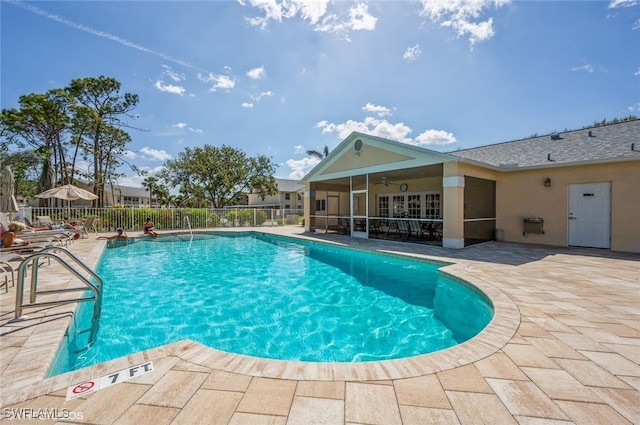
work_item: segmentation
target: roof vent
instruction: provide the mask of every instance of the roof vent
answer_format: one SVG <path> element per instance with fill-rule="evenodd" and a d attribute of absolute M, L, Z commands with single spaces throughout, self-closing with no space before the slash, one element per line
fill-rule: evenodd
<path fill-rule="evenodd" d="M 354 143 L 353 148 L 356 153 L 360 153 L 363 148 L 363 143 L 361 139 L 357 139 Z"/>
<path fill-rule="evenodd" d="M 589 130 L 588 133 L 588 137 L 595 137 L 595 134 L 594 136 L 591 130 Z"/>
<path fill-rule="evenodd" d="M 556 133 L 555 134 L 551 134 L 550 136 L 551 140 L 559 140 L 563 138 L 559 135 L 561 134 Z"/>

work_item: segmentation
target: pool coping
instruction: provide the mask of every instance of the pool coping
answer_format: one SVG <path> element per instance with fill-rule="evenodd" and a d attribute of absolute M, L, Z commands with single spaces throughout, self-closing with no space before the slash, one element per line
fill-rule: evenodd
<path fill-rule="evenodd" d="M 441 260 L 427 255 L 402 253 L 394 250 L 381 250 L 364 249 L 396 256 L 450 264 L 438 269 L 442 273 L 464 281 L 480 289 L 493 302 L 494 316 L 485 329 L 473 338 L 453 347 L 435 352 L 401 359 L 348 363 L 307 362 L 266 359 L 220 351 L 189 340 L 183 340 L 70 372 L 46 378 L 47 371 L 57 352 L 59 343 L 67 329 L 74 313 L 69 314 L 69 306 L 57 307 L 46 311 L 44 316 L 62 310 L 62 320 L 55 321 L 56 325 L 45 330 L 49 335 L 43 338 L 46 344 L 37 344 L 38 359 L 31 358 L 27 371 L 22 371 L 20 381 L 12 380 L 3 385 L 0 407 L 59 390 L 141 363 L 160 359 L 168 355 L 172 355 L 195 364 L 224 371 L 258 377 L 305 381 L 374 381 L 415 377 L 451 369 L 480 360 L 501 349 L 514 335 L 520 323 L 520 315 L 517 305 L 504 293 L 496 287 L 473 274 L 473 262 L 462 260 L 454 262 Z M 106 241 L 98 241 L 87 256 L 82 258 L 89 267 L 95 268 L 106 246 Z M 323 243 L 348 246 L 337 241 L 320 241 L 311 235 L 280 235 L 275 235 L 293 239 L 305 239 Z M 29 339 L 41 339 L 36 325 L 36 329 L 23 346 L 30 347 Z M 249 232 L 273 234 L 262 230 L 249 230 Z M 8 394 L 7 387 L 12 388 Z M 363 248 L 349 247 L 358 250 Z"/>

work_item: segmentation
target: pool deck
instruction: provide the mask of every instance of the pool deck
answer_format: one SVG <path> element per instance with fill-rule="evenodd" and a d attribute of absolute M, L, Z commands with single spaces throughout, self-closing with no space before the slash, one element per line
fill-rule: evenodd
<path fill-rule="evenodd" d="M 413 243 L 355 239 L 337 234 L 305 233 L 301 227 L 289 226 L 276 228 L 246 229 L 452 263 L 441 270 L 472 283 L 488 294 L 496 306 L 496 317 L 483 333 L 459 346 L 436 353 L 400 360 L 354 364 L 333 364 L 273 361 L 223 353 L 186 340 L 51 378 L 44 377 L 73 314 L 73 305 L 27 310 L 25 320 L 13 322 L 16 287 L 0 288 L 0 418 L 8 423 L 68 424 L 304 424 L 550 424 L 640 424 L 640 255 L 597 250 L 490 242 L 455 250 Z M 66 401 L 68 389 L 81 383 L 153 361 L 153 370 L 117 384 Z M 40 290 L 78 285 L 60 265 L 43 261 L 38 273 Z M 91 267 L 95 266 L 106 243 L 93 234 L 72 244 L 69 249 Z"/>

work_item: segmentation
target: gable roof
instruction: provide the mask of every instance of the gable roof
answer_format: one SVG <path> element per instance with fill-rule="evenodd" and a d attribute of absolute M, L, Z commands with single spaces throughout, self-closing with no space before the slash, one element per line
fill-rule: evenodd
<path fill-rule="evenodd" d="M 362 173 L 374 173 L 392 170 L 406 169 L 433 164 L 438 164 L 449 161 L 459 161 L 458 157 L 408 144 L 357 132 L 353 132 L 345 139 L 308 173 L 302 178 L 301 183 L 314 179 L 315 180 L 325 180 L 351 176 L 355 169 Z M 357 140 L 361 141 L 362 151 L 356 152 L 354 146 Z"/>
<path fill-rule="evenodd" d="M 465 159 L 489 165 L 501 169 L 513 169 L 586 163 L 610 162 L 640 159 L 640 120 L 635 120 L 596 127 L 525 139 L 451 152 L 449 154 Z"/>

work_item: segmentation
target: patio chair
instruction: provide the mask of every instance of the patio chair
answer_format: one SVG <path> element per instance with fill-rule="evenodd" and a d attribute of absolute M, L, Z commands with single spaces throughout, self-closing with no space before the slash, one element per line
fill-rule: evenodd
<path fill-rule="evenodd" d="M 434 224 L 433 225 L 431 230 L 433 239 L 437 241 L 442 241 L 443 235 L 443 223 L 439 222 Z"/>
<path fill-rule="evenodd" d="M 409 236 L 411 232 L 409 226 L 409 222 L 405 220 L 394 220 L 390 222 L 389 228 L 387 232 L 387 236 L 398 236 L 402 240 L 406 240 Z"/>
<path fill-rule="evenodd" d="M 423 236 L 428 233 L 421 225 L 418 221 L 410 220 L 409 222 L 408 220 L 409 230 L 410 230 L 409 237 L 413 234 L 414 234 L 418 241 L 422 240 Z"/>
<path fill-rule="evenodd" d="M 83 221 L 79 228 L 81 231 L 82 238 L 88 238 L 88 234 L 90 230 L 93 230 L 93 232 L 97 233 L 96 223 L 98 217 L 94 215 L 89 215 L 91 216 L 86 216 Z"/>
<path fill-rule="evenodd" d="M 338 218 L 338 225 L 337 227 L 338 233 L 347 234 L 351 233 L 350 232 L 350 223 L 349 225 L 350 220 L 346 218 Z"/>

